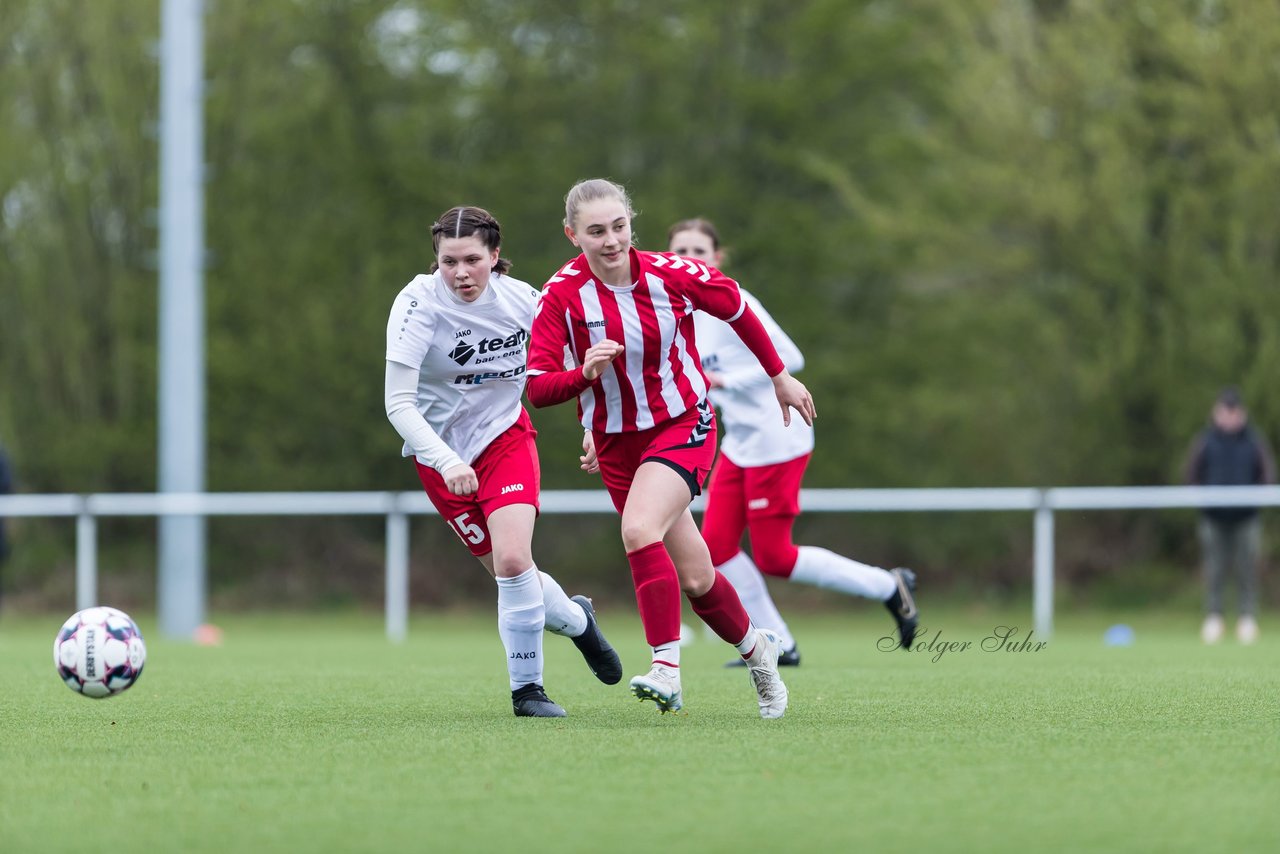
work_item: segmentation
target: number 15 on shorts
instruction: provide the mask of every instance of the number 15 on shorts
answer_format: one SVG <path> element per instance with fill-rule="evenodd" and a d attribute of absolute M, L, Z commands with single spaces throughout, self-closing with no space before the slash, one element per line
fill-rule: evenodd
<path fill-rule="evenodd" d="M 467 511 L 455 517 L 449 522 L 463 540 L 473 545 L 478 545 L 485 541 L 486 535 L 484 528 L 470 521 L 469 518 L 474 511 Z"/>

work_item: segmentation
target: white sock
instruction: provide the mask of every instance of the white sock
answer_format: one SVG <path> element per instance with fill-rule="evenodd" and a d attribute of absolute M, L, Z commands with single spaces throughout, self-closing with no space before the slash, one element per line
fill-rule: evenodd
<path fill-rule="evenodd" d="M 587 616 L 582 606 L 570 599 L 555 579 L 545 572 L 539 570 L 545 609 L 546 631 L 566 637 L 580 637 L 587 628 Z"/>
<path fill-rule="evenodd" d="M 795 640 L 770 595 L 763 575 L 746 552 L 741 552 L 715 568 L 727 578 L 737 591 L 745 609 L 754 625 L 772 630 L 782 639 L 784 651 L 795 647 Z"/>
<path fill-rule="evenodd" d="M 757 644 L 757 630 L 754 623 L 750 623 L 747 632 L 742 641 L 734 646 L 744 658 L 747 657 L 754 651 Z"/>
<path fill-rule="evenodd" d="M 652 647 L 653 653 L 653 662 L 662 662 L 678 669 L 680 661 L 680 645 L 678 641 L 674 641 L 660 646 Z"/>
<path fill-rule="evenodd" d="M 893 576 L 884 569 L 863 564 L 820 547 L 801 546 L 796 564 L 790 576 L 790 580 L 844 593 L 881 601 L 887 601 L 896 590 L 896 583 Z"/>
<path fill-rule="evenodd" d="M 510 682 L 512 691 L 530 683 L 543 684 L 542 636 L 545 622 L 543 595 L 536 568 L 532 567 L 519 575 L 511 578 L 497 578 L 498 592 L 498 623 L 499 633 L 506 651 Z"/>

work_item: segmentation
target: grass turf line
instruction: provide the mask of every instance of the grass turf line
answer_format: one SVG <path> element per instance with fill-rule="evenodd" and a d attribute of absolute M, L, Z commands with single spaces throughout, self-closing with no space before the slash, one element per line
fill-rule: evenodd
<path fill-rule="evenodd" d="M 531 851 L 928 850 L 1267 850 L 1280 833 L 1273 795 L 1280 740 L 1277 727 L 1280 645 L 1266 634 L 1254 648 L 1200 646 L 1195 616 L 1128 615 L 1138 639 L 1129 649 L 1103 646 L 1104 616 L 1060 617 L 1054 641 L 1038 652 L 981 649 L 997 625 L 1028 626 L 1028 619 L 951 611 L 924 625 L 934 650 L 879 652 L 875 642 L 889 631 L 887 616 L 866 609 L 856 614 L 795 619 L 805 664 L 784 671 L 793 702 L 784 720 L 761 721 L 744 671 L 721 669 L 731 648 L 701 637 L 683 655 L 686 714 L 661 716 L 628 695 L 625 679 L 648 668 L 638 622 L 604 611 L 601 623 L 623 655 L 625 678 L 617 687 L 596 683 L 567 639 L 546 636 L 547 692 L 571 713 L 560 721 L 517 719 L 511 715 L 502 654 L 491 616 L 416 617 L 405 645 L 386 643 L 376 617 L 270 615 L 228 619 L 223 647 L 202 648 L 162 641 L 146 618 L 149 661 L 140 682 L 120 697 L 94 702 L 67 691 L 53 672 L 51 647 L 61 616 L 0 623 L 0 848 L 6 851 L 72 851 L 98 839 L 119 841 L 138 851 L 439 851 L 511 849 Z M 942 641 L 972 644 L 938 653 Z"/>

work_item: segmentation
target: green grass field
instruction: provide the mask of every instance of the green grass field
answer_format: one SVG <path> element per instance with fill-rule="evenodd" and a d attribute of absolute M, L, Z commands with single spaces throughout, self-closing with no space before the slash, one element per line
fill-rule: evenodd
<path fill-rule="evenodd" d="M 926 638 L 973 644 L 941 654 L 876 651 L 890 623 L 878 608 L 793 620 L 805 664 L 785 672 L 793 700 L 784 720 L 761 721 L 744 671 L 721 668 L 729 647 L 700 637 L 683 655 L 686 714 L 662 716 L 629 697 L 625 687 L 597 684 L 566 639 L 547 636 L 548 690 L 571 714 L 564 720 L 515 719 L 511 713 L 493 615 L 416 616 L 407 644 L 389 645 L 377 617 L 264 615 L 226 619 L 224 645 L 211 649 L 161 641 L 149 615 L 139 621 L 149 638 L 149 661 L 139 683 L 120 697 L 95 702 L 67 691 L 52 670 L 51 641 L 64 615 L 0 619 L 0 851 L 72 851 L 106 844 L 132 851 L 806 851 L 1271 851 L 1280 835 L 1277 781 L 1280 770 L 1280 636 L 1267 633 L 1255 647 L 1199 645 L 1196 616 L 1126 615 L 1138 638 L 1131 648 L 1106 647 L 1101 633 L 1118 616 L 1059 617 L 1055 639 L 1041 651 L 982 651 L 981 642 L 999 625 L 1029 626 L 1028 617 L 951 611 L 926 621 Z M 634 608 L 600 617 L 622 655 L 627 677 L 648 668 Z"/>

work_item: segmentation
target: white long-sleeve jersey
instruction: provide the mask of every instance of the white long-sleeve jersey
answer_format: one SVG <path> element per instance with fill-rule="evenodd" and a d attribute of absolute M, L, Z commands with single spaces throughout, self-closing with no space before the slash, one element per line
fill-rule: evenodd
<path fill-rule="evenodd" d="M 793 413 L 790 426 L 786 426 L 770 379 L 754 356 L 728 324 L 699 311 L 695 315 L 696 342 L 703 370 L 719 374 L 724 386 L 710 390 L 710 399 L 719 410 L 723 435 L 720 452 L 741 467 L 752 467 L 786 462 L 811 452 L 814 446 L 814 429 Z M 795 373 L 803 369 L 804 359 L 799 349 L 753 295 L 740 288 L 743 296 L 764 326 L 789 372 Z"/>
<path fill-rule="evenodd" d="M 497 437 L 515 423 L 522 411 L 521 399 L 526 381 L 526 350 L 538 291 L 522 281 L 494 273 L 485 291 L 475 302 L 467 303 L 451 292 L 438 273 L 417 276 L 397 295 L 389 316 L 387 332 L 385 404 L 388 417 L 405 441 L 401 452 L 442 473 L 452 466 L 471 463 Z"/>

